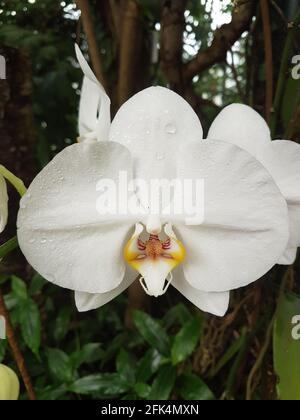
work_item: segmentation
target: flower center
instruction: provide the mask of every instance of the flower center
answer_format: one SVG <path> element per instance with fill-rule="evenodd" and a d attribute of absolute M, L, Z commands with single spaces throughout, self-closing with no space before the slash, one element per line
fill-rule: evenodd
<path fill-rule="evenodd" d="M 124 258 L 129 265 L 142 275 L 140 281 L 146 293 L 156 297 L 164 294 L 167 290 L 172 280 L 172 272 L 178 265 L 182 263 L 185 257 L 185 249 L 182 243 L 176 237 L 172 229 L 171 225 L 166 225 L 164 232 L 166 237 L 165 239 L 161 239 L 158 234 L 149 234 L 147 239 L 143 240 L 142 235 L 144 232 L 144 228 L 141 224 L 137 224 L 135 233 L 126 245 L 124 252 Z"/>
<path fill-rule="evenodd" d="M 158 236 L 156 235 L 150 235 L 150 237 L 148 241 L 146 242 L 145 247 L 145 252 L 147 256 L 148 257 L 153 259 L 154 260 L 160 257 L 162 253 L 163 249 L 163 245 Z"/>

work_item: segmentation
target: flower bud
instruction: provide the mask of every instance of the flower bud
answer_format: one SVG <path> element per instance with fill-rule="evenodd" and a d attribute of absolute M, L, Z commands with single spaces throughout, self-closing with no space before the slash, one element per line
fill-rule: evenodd
<path fill-rule="evenodd" d="M 8 215 L 8 197 L 6 183 L 5 179 L 0 175 L 0 233 L 2 233 L 7 223 Z"/>
<path fill-rule="evenodd" d="M 19 380 L 16 374 L 8 367 L 1 364 L 0 365 L 0 400 L 4 401 L 11 400 L 18 400 L 20 387 Z"/>

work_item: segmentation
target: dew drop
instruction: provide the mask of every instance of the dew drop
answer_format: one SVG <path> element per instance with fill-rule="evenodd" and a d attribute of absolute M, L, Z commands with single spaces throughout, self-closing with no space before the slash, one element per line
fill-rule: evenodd
<path fill-rule="evenodd" d="M 41 244 L 46 244 L 47 242 L 47 240 L 46 239 L 42 239 L 41 242 Z"/>
<path fill-rule="evenodd" d="M 176 134 L 177 130 L 176 126 L 173 124 L 168 124 L 166 127 L 166 133 L 171 134 Z"/>
<path fill-rule="evenodd" d="M 35 239 L 30 239 L 29 242 L 31 244 L 35 243 Z"/>
<path fill-rule="evenodd" d="M 159 161 L 163 161 L 165 159 L 165 155 L 162 153 L 157 153 L 156 155 L 156 159 Z"/>

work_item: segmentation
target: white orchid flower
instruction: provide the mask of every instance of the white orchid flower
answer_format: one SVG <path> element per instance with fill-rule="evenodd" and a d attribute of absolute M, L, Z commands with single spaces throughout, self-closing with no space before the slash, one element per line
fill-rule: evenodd
<path fill-rule="evenodd" d="M 264 119 L 258 113 L 248 106 L 239 104 L 232 104 L 224 109 L 216 118 L 211 127 L 208 136 L 209 139 L 226 141 L 234 144 L 244 149 L 257 158 L 270 173 L 273 177 L 287 202 L 289 214 L 290 226 L 290 238 L 287 247 L 277 262 L 283 265 L 290 265 L 295 262 L 297 254 L 297 249 L 300 245 L 300 145 L 292 141 L 282 140 L 272 141 L 270 130 Z"/>
<path fill-rule="evenodd" d="M 203 132 L 199 119 L 187 102 L 170 90 L 157 86 L 140 92 L 123 105 L 110 125 L 109 100 L 77 48 L 78 59 L 85 74 L 80 113 L 80 143 L 66 148 L 36 177 L 22 201 L 18 219 L 18 238 L 21 249 L 32 266 L 50 282 L 75 291 L 76 304 L 80 311 L 95 309 L 110 301 L 131 285 L 139 274 L 142 286 L 149 295 L 160 296 L 171 285 L 202 310 L 223 317 L 229 306 L 229 291 L 250 284 L 266 273 L 276 262 L 286 246 L 289 236 L 287 205 L 273 179 L 264 167 L 248 153 L 229 143 L 203 140 Z M 182 215 L 145 213 L 139 216 L 118 214 L 114 216 L 102 215 L 97 208 L 99 180 L 106 179 L 116 181 L 121 170 L 127 174 L 128 179 L 142 179 L 149 183 L 152 179 L 187 180 L 205 180 L 205 219 L 188 220 Z M 135 202 L 145 203 L 139 190 L 131 195 Z"/>
<path fill-rule="evenodd" d="M 8 218 L 8 198 L 6 182 L 3 176 L 0 175 L 0 232 L 1 234 L 4 230 L 6 226 Z"/>

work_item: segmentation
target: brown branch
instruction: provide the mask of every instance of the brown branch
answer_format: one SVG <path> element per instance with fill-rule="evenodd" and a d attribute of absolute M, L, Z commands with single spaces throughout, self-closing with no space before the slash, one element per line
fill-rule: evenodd
<path fill-rule="evenodd" d="M 139 4 L 134 0 L 127 0 L 124 6 L 120 44 L 119 70 L 118 101 L 119 107 L 135 92 L 136 80 L 140 75 L 141 69 L 139 68 L 140 64 L 140 57 L 142 53 L 143 39 L 143 30 L 142 19 Z"/>
<path fill-rule="evenodd" d="M 184 14 L 187 4 L 187 0 L 175 0 L 171 1 L 165 0 L 162 7 L 161 28 L 161 68 L 166 77 L 169 84 L 170 88 L 177 92 L 182 94 L 184 90 L 184 81 L 182 72 L 183 62 L 182 64 L 183 42 L 183 34 L 185 27 L 185 19 Z"/>
<path fill-rule="evenodd" d="M 270 19 L 269 5 L 268 0 L 260 0 L 261 13 L 262 17 L 263 27 L 264 40 L 265 56 L 265 68 L 266 88 L 265 111 L 266 122 L 270 123 L 272 110 L 274 90 L 273 58 L 272 43 L 272 32 L 271 28 Z"/>
<path fill-rule="evenodd" d="M 223 25 L 216 32 L 212 44 L 206 50 L 202 51 L 193 59 L 184 66 L 184 76 L 185 80 L 189 81 L 198 74 L 209 68 L 216 63 L 224 61 L 229 50 L 247 29 L 249 29 L 252 19 L 254 15 L 257 3 L 257 0 L 252 0 L 242 4 L 233 12 L 231 23 Z"/>
<path fill-rule="evenodd" d="M 133 316 L 133 311 L 137 310 L 141 310 L 149 313 L 150 307 L 150 300 L 149 296 L 145 293 L 140 284 L 139 281 L 140 276 L 138 276 L 134 283 L 129 287 L 128 292 L 128 305 L 126 309 L 125 316 L 125 325 L 127 329 L 134 329 Z"/>
<path fill-rule="evenodd" d="M 25 361 L 21 352 L 18 345 L 13 328 L 11 323 L 9 314 L 4 301 L 3 295 L 0 290 L 0 314 L 5 318 L 6 322 L 6 327 L 7 339 L 14 359 L 17 365 L 24 383 L 29 399 L 30 400 L 36 400 L 36 396 L 31 381 L 28 371 L 25 364 Z"/>
<path fill-rule="evenodd" d="M 243 91 L 239 78 L 238 72 L 234 62 L 234 53 L 232 49 L 230 49 L 231 58 L 232 60 L 232 64 L 228 63 L 228 64 L 231 69 L 237 88 L 238 93 L 243 103 L 246 103 L 246 96 L 244 92 Z"/>
<path fill-rule="evenodd" d="M 289 124 L 286 130 L 286 132 L 284 136 L 285 139 L 290 140 L 293 138 L 296 133 L 300 123 L 300 104 L 299 106 L 290 120 Z"/>
<path fill-rule="evenodd" d="M 95 74 L 97 78 L 102 84 L 106 89 L 107 86 L 104 74 L 102 62 L 99 50 L 97 44 L 93 23 L 89 6 L 88 0 L 76 0 L 77 7 L 81 10 L 81 18 L 84 31 L 85 32 L 89 49 L 89 53 L 91 60 L 93 69 Z"/>
<path fill-rule="evenodd" d="M 113 25 L 114 27 L 114 31 L 116 38 L 119 44 L 120 38 L 120 32 L 121 20 L 121 16 L 122 4 L 118 3 L 117 0 L 109 0 L 109 4 L 111 12 Z"/>

